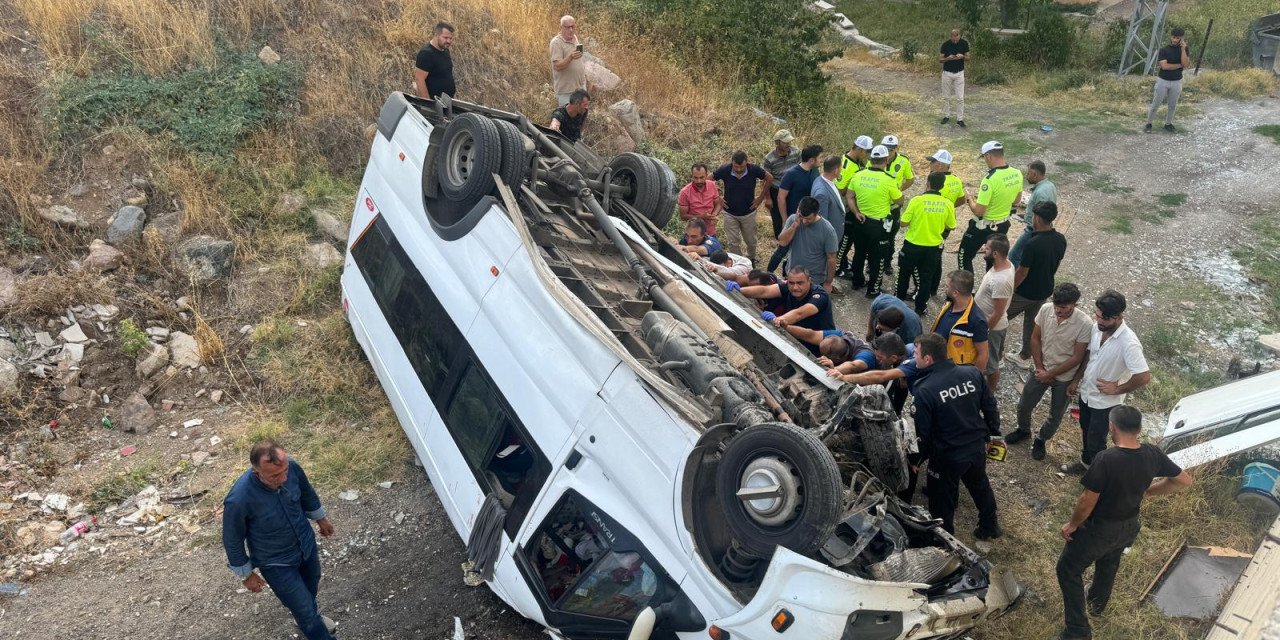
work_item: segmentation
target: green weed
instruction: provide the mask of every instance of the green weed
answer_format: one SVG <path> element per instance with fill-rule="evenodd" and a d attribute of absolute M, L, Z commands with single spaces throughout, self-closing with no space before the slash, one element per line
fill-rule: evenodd
<path fill-rule="evenodd" d="M 1276 144 L 1280 144 L 1280 124 L 1269 124 L 1267 125 L 1259 125 L 1254 127 L 1253 131 L 1261 135 L 1271 138 Z"/>
<path fill-rule="evenodd" d="M 1096 175 L 1091 177 L 1085 182 L 1087 188 L 1107 194 L 1126 193 L 1130 193 L 1134 191 L 1133 187 L 1117 184 L 1111 176 L 1107 175 Z"/>
<path fill-rule="evenodd" d="M 1106 216 L 1106 223 L 1101 227 L 1105 231 L 1123 234 L 1132 234 L 1134 230 L 1131 214 L 1124 212 L 1116 211 Z"/>
<path fill-rule="evenodd" d="M 93 513 L 100 513 L 108 507 L 117 504 L 133 495 L 150 483 L 150 477 L 159 469 L 154 461 L 145 461 L 135 465 L 132 469 L 126 472 L 119 473 L 93 486 L 88 502 L 88 510 Z"/>
<path fill-rule="evenodd" d="M 1251 233 L 1246 236 L 1249 240 L 1243 245 L 1233 251 L 1233 256 L 1237 258 L 1247 270 L 1251 278 L 1261 283 L 1267 294 L 1265 298 L 1270 306 L 1270 315 L 1272 323 L 1280 323 L 1280 223 L 1266 217 L 1258 217 L 1250 226 Z"/>
<path fill-rule="evenodd" d="M 118 330 L 121 351 L 131 358 L 135 357 L 142 349 L 150 344 L 150 340 L 148 334 L 137 326 L 132 319 L 125 319 L 120 324 Z"/>
<path fill-rule="evenodd" d="M 5 246 L 11 249 L 18 250 L 33 249 L 41 245 L 39 240 L 27 234 L 25 227 L 21 220 L 15 219 L 6 225 L 3 232 Z"/>
<path fill-rule="evenodd" d="M 135 126 L 149 133 L 169 136 L 184 149 L 225 158 L 252 133 L 273 123 L 284 122 L 297 111 L 297 94 L 301 81 L 301 68 L 286 62 L 271 66 L 263 65 L 252 53 L 224 50 L 208 66 L 161 76 L 149 76 L 137 71 L 93 74 L 85 78 L 68 75 L 56 79 L 50 117 L 58 137 L 64 144 L 75 146 L 95 134 L 118 125 Z"/>
<path fill-rule="evenodd" d="M 1184 193 L 1165 193 L 1156 196 L 1158 202 L 1162 205 L 1168 207 L 1176 207 L 1180 206 L 1186 202 L 1188 195 Z"/>
<path fill-rule="evenodd" d="M 1054 166 L 1060 171 L 1067 173 L 1092 174 L 1096 172 L 1096 167 L 1087 161 L 1078 161 L 1062 160 L 1054 162 Z"/>

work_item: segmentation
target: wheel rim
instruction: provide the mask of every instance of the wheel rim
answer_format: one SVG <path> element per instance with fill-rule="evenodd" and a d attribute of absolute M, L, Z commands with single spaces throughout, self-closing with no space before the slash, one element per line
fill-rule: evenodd
<path fill-rule="evenodd" d="M 469 132 L 461 131 L 452 139 L 446 153 L 446 168 L 448 178 L 451 184 L 459 186 L 466 183 L 475 166 L 475 139 Z"/>
<path fill-rule="evenodd" d="M 760 457 L 747 464 L 740 476 L 741 480 L 737 495 L 749 517 L 759 524 L 772 527 L 783 525 L 793 519 L 802 503 L 801 487 L 795 468 L 778 457 Z"/>
<path fill-rule="evenodd" d="M 638 190 L 638 181 L 635 173 L 627 169 L 619 168 L 614 171 L 611 182 L 616 186 L 623 187 L 627 192 L 622 197 L 625 202 L 634 206 L 636 202 L 636 197 Z"/>

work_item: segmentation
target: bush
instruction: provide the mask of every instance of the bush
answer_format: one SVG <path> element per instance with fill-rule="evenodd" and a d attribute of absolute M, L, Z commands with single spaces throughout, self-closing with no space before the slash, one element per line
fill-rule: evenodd
<path fill-rule="evenodd" d="M 125 319 L 120 324 L 118 330 L 121 351 L 130 357 L 136 357 L 141 350 L 150 344 L 150 340 L 147 333 L 143 331 L 136 325 L 132 319 Z"/>
<path fill-rule="evenodd" d="M 209 65 L 171 74 L 150 76 L 134 71 L 94 75 L 87 78 L 64 76 L 57 82 L 51 109 L 57 137 L 65 144 L 72 145 L 112 126 L 134 125 L 149 133 L 170 135 L 181 147 L 197 152 L 217 156 L 227 156 L 252 133 L 274 123 L 286 121 L 296 111 L 297 89 L 300 85 L 301 70 L 287 62 L 267 67 L 251 53 L 224 50 Z"/>
<path fill-rule="evenodd" d="M 1267 95 L 1276 90 L 1277 82 L 1272 72 L 1262 69 L 1251 68 L 1226 71 L 1208 71 L 1196 76 L 1192 76 L 1192 84 L 1219 96 L 1239 100 L 1244 100 L 1263 95 Z"/>
<path fill-rule="evenodd" d="M 1055 69 L 1064 67 L 1071 59 L 1073 51 L 1079 38 L 1076 28 L 1062 14 L 1055 12 L 1044 12 L 1032 20 L 1026 33 L 1009 39 L 1003 46 L 1005 52 L 1019 59 L 1045 69 Z"/>
<path fill-rule="evenodd" d="M 747 86 L 750 95 L 768 105 L 789 111 L 811 99 L 812 93 L 823 89 L 829 81 L 819 66 L 840 54 L 839 47 L 830 44 L 830 16 L 809 9 L 803 0 L 760 0 L 750 3 L 736 2 L 722 3 L 711 0 L 652 0 L 614 5 L 601 4 L 600 9 L 611 9 L 636 27 L 646 36 L 668 38 L 668 34 L 676 33 L 681 35 L 671 41 L 676 55 L 689 67 L 735 76 L 735 80 Z"/>

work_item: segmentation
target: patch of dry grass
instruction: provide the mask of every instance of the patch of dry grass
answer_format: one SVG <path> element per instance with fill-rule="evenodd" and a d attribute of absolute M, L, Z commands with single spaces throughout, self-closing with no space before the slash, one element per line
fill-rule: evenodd
<path fill-rule="evenodd" d="M 1245 100 L 1260 96 L 1274 95 L 1280 84 L 1273 73 L 1267 70 L 1255 68 L 1247 68 L 1222 71 L 1206 71 L 1198 75 L 1191 76 L 1188 84 L 1192 87 L 1199 88 L 1221 97 L 1239 100 Z"/>
<path fill-rule="evenodd" d="M 89 50 L 93 38 L 111 55 L 137 64 L 149 73 L 158 74 L 189 64 L 211 59 L 214 48 L 213 32 L 211 28 L 209 3 L 199 0 L 15 0 L 16 6 L 26 19 L 43 50 L 46 60 L 56 69 L 87 73 L 94 70 L 94 62 Z M 87 27 L 95 21 L 109 27 L 94 35 Z"/>
<path fill-rule="evenodd" d="M 107 277 L 85 271 L 55 272 L 27 277 L 19 282 L 17 298 L 12 311 L 17 316 L 34 317 L 60 315 L 68 306 L 76 304 L 113 304 L 116 300 L 116 291 Z"/>

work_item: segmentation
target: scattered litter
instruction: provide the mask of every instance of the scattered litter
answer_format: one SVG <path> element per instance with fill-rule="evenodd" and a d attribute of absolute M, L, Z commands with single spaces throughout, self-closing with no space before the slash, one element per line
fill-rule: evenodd
<path fill-rule="evenodd" d="M 391 489 L 395 483 L 392 481 L 383 481 L 378 484 L 379 487 L 385 489 Z"/>
<path fill-rule="evenodd" d="M 339 498 L 343 500 L 350 501 L 354 501 L 358 499 L 359 495 L 358 491 L 354 490 L 347 490 L 339 493 Z"/>
<path fill-rule="evenodd" d="M 1060 478 L 1065 478 L 1066 476 L 1067 475 L 1063 472 L 1057 472 L 1057 476 Z"/>
<path fill-rule="evenodd" d="M 104 416 L 101 421 L 102 426 L 108 429 L 112 428 L 113 424 L 112 420 L 108 417 Z"/>
<path fill-rule="evenodd" d="M 203 425 L 203 419 L 192 419 L 190 420 L 184 421 L 183 426 L 185 428 L 191 428 Z"/>
<path fill-rule="evenodd" d="M 1031 509 L 1035 515 L 1040 515 L 1050 506 L 1050 502 L 1046 499 L 1037 499 L 1030 504 Z"/>
<path fill-rule="evenodd" d="M 1047 133 L 1052 132 L 1054 129 L 1053 125 L 1045 124 L 1040 127 L 1040 131 Z"/>
<path fill-rule="evenodd" d="M 222 442 L 222 437 L 214 435 L 209 438 L 209 442 L 210 446 L 216 446 Z"/>
<path fill-rule="evenodd" d="M 26 590 L 22 589 L 20 583 L 10 582 L 0 583 L 0 595 L 13 595 L 18 596 L 26 594 Z"/>
<path fill-rule="evenodd" d="M 461 621 L 459 617 L 455 616 L 454 619 L 454 632 L 451 640 L 465 640 L 463 629 Z"/>
<path fill-rule="evenodd" d="M 220 403 L 224 393 L 222 390 L 215 390 L 209 393 L 210 400 L 215 404 Z"/>
<path fill-rule="evenodd" d="M 201 388 L 195 393 L 194 397 L 198 398 L 201 397 L 207 393 L 207 389 L 203 388 Z"/>
<path fill-rule="evenodd" d="M 119 452 L 122 457 L 127 457 L 135 453 L 138 449 L 134 446 L 128 446 L 121 448 Z"/>
<path fill-rule="evenodd" d="M 402 512 L 397 512 L 393 515 L 393 519 L 396 525 L 402 524 L 406 517 L 406 514 Z"/>
<path fill-rule="evenodd" d="M 170 431 L 169 433 L 169 437 L 174 438 L 178 437 L 178 432 L 176 431 Z"/>

